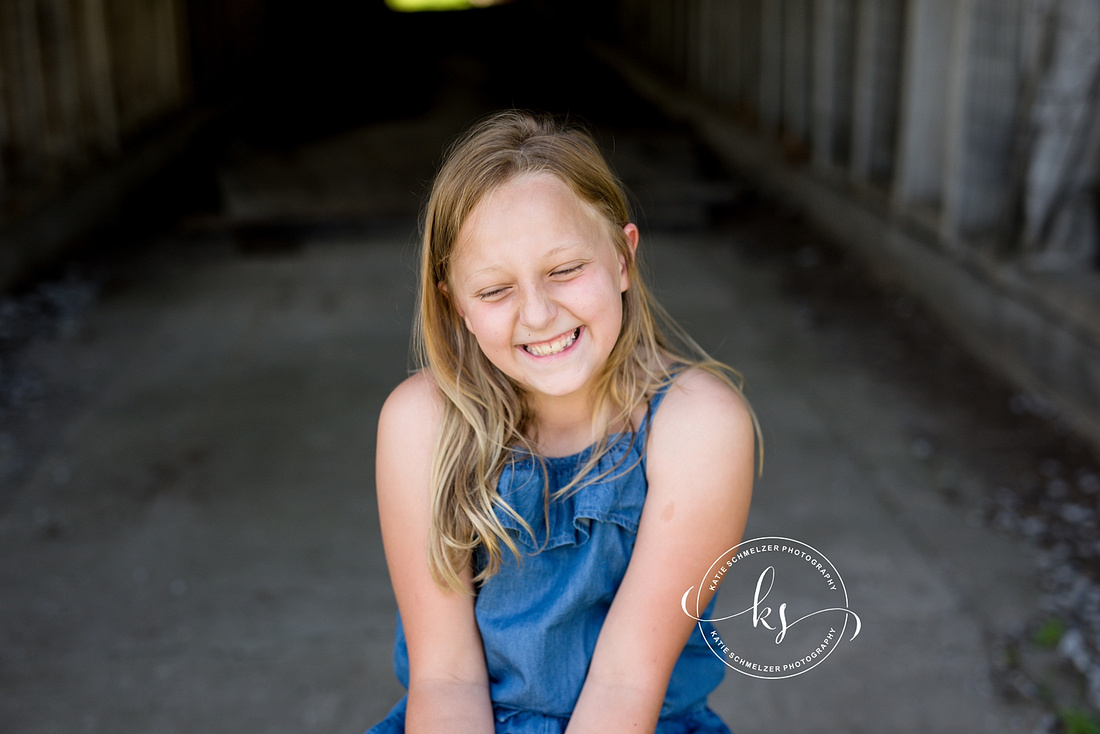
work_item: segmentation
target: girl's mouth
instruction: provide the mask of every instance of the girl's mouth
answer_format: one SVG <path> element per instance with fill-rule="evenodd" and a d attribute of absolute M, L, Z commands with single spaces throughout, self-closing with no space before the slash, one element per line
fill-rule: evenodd
<path fill-rule="evenodd" d="M 550 341 L 544 342 L 537 344 L 526 344 L 522 345 L 523 350 L 534 356 L 542 357 L 551 356 L 559 353 L 570 347 L 576 341 L 580 334 L 581 327 L 578 327 L 572 331 L 558 337 Z"/>

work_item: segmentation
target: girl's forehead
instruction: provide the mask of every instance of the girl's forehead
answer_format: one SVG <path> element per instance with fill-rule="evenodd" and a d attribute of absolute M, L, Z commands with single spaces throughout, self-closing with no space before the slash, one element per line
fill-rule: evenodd
<path fill-rule="evenodd" d="M 595 206 L 579 197 L 567 183 L 554 174 L 542 172 L 516 176 L 486 192 L 472 208 L 459 232 L 459 241 L 481 227 L 504 224 L 512 219 L 514 223 L 542 215 L 551 214 L 552 221 L 559 222 L 569 221 L 588 226 L 595 223 L 604 224 L 604 218 Z"/>
<path fill-rule="evenodd" d="M 584 206 L 585 202 L 580 199 L 566 181 L 551 172 L 538 171 L 518 174 L 489 189 L 473 206 L 467 220 L 503 206 L 508 206 L 517 201 L 550 200 L 577 206 Z"/>
<path fill-rule="evenodd" d="M 608 223 L 596 208 L 576 195 L 571 187 L 552 173 L 536 173 L 522 175 L 508 180 L 487 192 L 470 211 L 455 240 L 450 259 L 458 260 L 477 255 L 481 245 L 512 241 L 536 236 L 549 242 L 556 238 L 575 238 L 590 242 L 593 238 L 610 243 Z"/>

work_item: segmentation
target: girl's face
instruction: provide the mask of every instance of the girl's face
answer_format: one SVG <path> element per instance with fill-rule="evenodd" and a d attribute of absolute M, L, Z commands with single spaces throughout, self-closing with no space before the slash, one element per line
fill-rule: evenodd
<path fill-rule="evenodd" d="M 452 257 L 449 282 L 443 287 L 487 358 L 532 395 L 537 405 L 544 398 L 571 398 L 586 400 L 592 383 L 608 359 L 621 331 L 623 293 L 629 286 L 625 257 L 615 250 L 607 224 L 594 209 L 577 198 L 563 181 L 548 173 L 515 178 L 489 193 L 476 205 L 459 234 Z M 637 227 L 630 223 L 624 228 L 632 255 L 638 240 Z"/>

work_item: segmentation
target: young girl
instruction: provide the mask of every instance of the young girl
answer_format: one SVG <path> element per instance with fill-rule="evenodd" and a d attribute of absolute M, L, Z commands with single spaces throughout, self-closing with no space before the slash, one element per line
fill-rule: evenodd
<path fill-rule="evenodd" d="M 423 368 L 392 391 L 380 415 L 377 456 L 377 490 L 386 556 L 399 610 L 394 657 L 396 672 L 408 693 L 372 732 L 670 733 L 729 731 L 705 703 L 725 669 L 681 607 L 681 599 L 723 552 L 739 542 L 747 518 L 754 470 L 755 420 L 724 366 L 706 357 L 688 338 L 677 351 L 657 323 L 678 334 L 644 287 L 636 258 L 640 238 L 619 185 L 589 135 L 549 119 L 510 110 L 478 124 L 454 146 L 435 181 L 425 215 L 416 337 Z"/>

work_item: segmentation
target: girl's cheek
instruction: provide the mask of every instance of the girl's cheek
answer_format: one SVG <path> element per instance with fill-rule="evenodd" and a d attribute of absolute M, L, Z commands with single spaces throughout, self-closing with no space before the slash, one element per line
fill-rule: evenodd
<path fill-rule="evenodd" d="M 508 320 L 506 315 L 502 310 L 491 314 L 485 314 L 479 321 L 477 325 L 477 329 L 484 339 L 494 343 L 498 341 L 511 333 L 507 326 Z"/>

